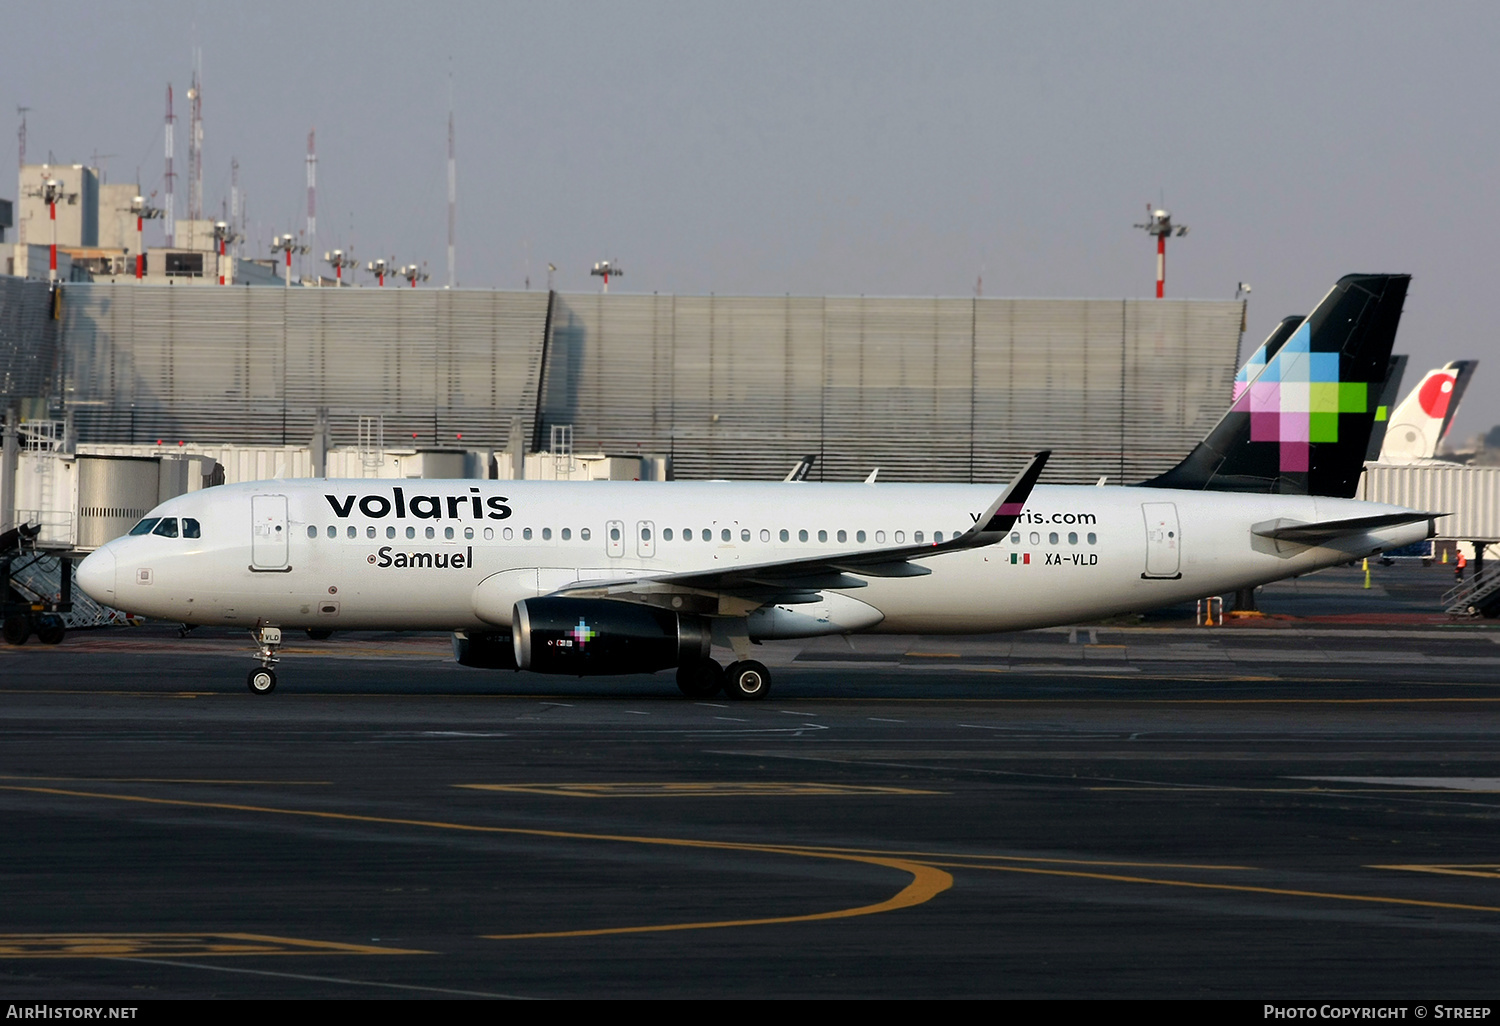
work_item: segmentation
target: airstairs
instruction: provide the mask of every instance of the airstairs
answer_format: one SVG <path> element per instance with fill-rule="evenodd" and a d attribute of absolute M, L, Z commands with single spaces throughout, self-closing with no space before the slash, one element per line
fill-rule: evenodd
<path fill-rule="evenodd" d="M 1468 581 L 1462 582 L 1445 593 L 1440 601 L 1448 615 L 1467 617 L 1483 616 L 1489 618 L 1500 616 L 1500 564 L 1486 568 Z"/>

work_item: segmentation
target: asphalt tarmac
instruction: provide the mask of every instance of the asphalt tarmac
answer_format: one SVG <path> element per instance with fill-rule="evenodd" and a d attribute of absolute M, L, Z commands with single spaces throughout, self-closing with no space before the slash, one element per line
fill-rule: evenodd
<path fill-rule="evenodd" d="M 1225 997 L 1269 1001 L 1484 1000 L 1500 987 L 1500 628 L 1436 616 L 1432 601 L 1453 579 L 1439 568 L 1380 568 L 1369 590 L 1354 570 L 1317 575 L 1263 592 L 1263 621 L 1195 628 L 1191 608 L 1090 626 L 994 637 L 865 637 L 763 646 L 776 683 L 766 702 L 683 699 L 668 674 L 582 681 L 472 670 L 453 664 L 446 636 L 352 634 L 288 645 L 274 695 L 249 694 L 250 645 L 234 632 L 199 630 L 181 639 L 169 625 L 73 634 L 60 646 L 0 647 L 0 999 L 125 1001 L 177 997 Z"/>

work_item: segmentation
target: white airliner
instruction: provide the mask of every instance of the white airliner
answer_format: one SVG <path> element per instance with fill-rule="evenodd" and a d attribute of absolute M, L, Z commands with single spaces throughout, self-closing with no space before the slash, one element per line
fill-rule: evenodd
<path fill-rule="evenodd" d="M 964 633 L 1005 631 L 1070 623 L 1232 591 L 1356 559 L 1429 537 L 1434 515 L 1326 494 L 1346 478 L 1345 449 L 1361 457 L 1373 412 L 1360 409 L 1354 394 L 1383 375 L 1408 279 L 1404 276 L 1349 276 L 1341 281 L 1265 369 L 1287 386 L 1274 439 L 1252 438 L 1248 391 L 1185 464 L 1143 487 L 1036 486 L 1048 454 L 1035 456 L 1008 486 L 889 484 L 298 480 L 210 488 L 170 500 L 80 563 L 77 582 L 89 595 L 116 608 L 186 623 L 245 626 L 256 639 L 260 664 L 248 674 L 251 691 L 271 692 L 282 630 L 452 630 L 457 658 L 466 665 L 577 675 L 648 672 L 677 667 L 677 685 L 690 696 L 764 697 L 771 674 L 751 655 L 756 641 L 861 632 Z M 1317 425 L 1305 381 L 1332 374 L 1345 408 Z M 734 652 L 727 669 L 711 658 L 715 644 Z"/>

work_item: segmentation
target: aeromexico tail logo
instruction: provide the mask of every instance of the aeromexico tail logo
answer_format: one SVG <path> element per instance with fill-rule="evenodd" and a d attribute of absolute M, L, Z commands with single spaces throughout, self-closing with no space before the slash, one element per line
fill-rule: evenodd
<path fill-rule="evenodd" d="M 1310 351 L 1310 326 L 1305 322 L 1234 403 L 1233 410 L 1250 415 L 1251 442 L 1277 442 L 1280 452 L 1279 469 L 1283 472 L 1307 472 L 1310 468 L 1310 445 L 1339 441 L 1341 414 L 1365 414 L 1368 410 L 1369 383 L 1340 381 L 1340 353 Z"/>
<path fill-rule="evenodd" d="M 505 519 L 512 515 L 507 496 L 482 497 L 479 487 L 469 487 L 469 495 L 414 495 L 408 498 L 401 486 L 391 488 L 392 495 L 372 494 L 361 496 L 324 494 L 335 515 L 342 519 L 351 517 L 357 508 L 359 514 L 370 519 L 382 519 L 390 517 L 435 520 L 445 519 L 464 520 Z"/>

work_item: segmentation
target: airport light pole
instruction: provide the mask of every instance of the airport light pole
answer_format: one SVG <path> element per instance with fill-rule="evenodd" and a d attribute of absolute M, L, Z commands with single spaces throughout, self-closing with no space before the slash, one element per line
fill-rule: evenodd
<path fill-rule="evenodd" d="M 423 269 L 416 264 L 402 266 L 399 271 L 400 275 L 408 280 L 411 287 L 415 288 L 418 281 L 425 281 L 429 279 L 429 274 Z"/>
<path fill-rule="evenodd" d="M 298 244 L 294 235 L 289 233 L 282 235 L 274 236 L 271 246 L 272 253 L 285 252 L 285 276 L 284 287 L 290 288 L 291 262 L 293 253 L 307 253 L 307 246 Z"/>
<path fill-rule="evenodd" d="M 77 202 L 77 193 L 67 193 L 58 179 L 48 177 L 37 194 L 48 205 L 51 224 L 51 237 L 49 271 L 49 282 L 55 285 L 57 278 L 57 236 L 56 209 L 58 202 L 63 201 L 73 204 Z"/>
<path fill-rule="evenodd" d="M 148 205 L 145 199 L 137 194 L 132 200 L 129 211 L 135 215 L 137 220 L 137 236 L 138 242 L 136 260 L 136 278 L 138 282 L 143 279 L 145 267 L 144 254 L 143 225 L 144 219 L 156 219 L 163 216 L 163 210 Z"/>
<path fill-rule="evenodd" d="M 393 266 L 394 258 L 379 258 L 368 263 L 366 267 L 367 272 L 377 276 L 379 287 L 383 288 L 385 276 L 394 272 Z"/>
<path fill-rule="evenodd" d="M 597 276 L 603 278 L 603 292 L 607 293 L 610 276 L 623 276 L 623 270 L 617 265 L 608 260 L 596 262 L 590 272 L 591 276 Z"/>
<path fill-rule="evenodd" d="M 1148 221 L 1143 224 L 1137 224 L 1133 226 L 1142 229 L 1157 239 L 1157 267 L 1156 298 L 1164 298 L 1164 282 L 1166 239 L 1172 235 L 1179 237 L 1185 236 L 1189 229 L 1187 225 L 1173 225 L 1169 211 L 1159 208 L 1154 208 L 1148 203 Z"/>
<path fill-rule="evenodd" d="M 329 263 L 336 271 L 337 287 L 342 287 L 342 271 L 345 267 L 357 268 L 359 262 L 349 254 L 345 254 L 342 250 L 336 249 L 325 253 L 325 262 Z"/>
<path fill-rule="evenodd" d="M 213 231 L 214 237 L 218 243 L 218 279 L 221 286 L 227 283 L 224 267 L 226 251 L 226 243 L 236 241 L 238 236 L 227 222 L 219 221 L 214 224 Z"/>

